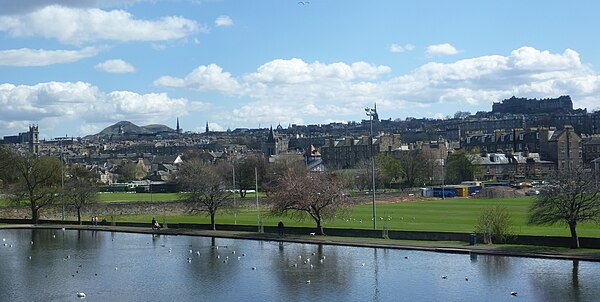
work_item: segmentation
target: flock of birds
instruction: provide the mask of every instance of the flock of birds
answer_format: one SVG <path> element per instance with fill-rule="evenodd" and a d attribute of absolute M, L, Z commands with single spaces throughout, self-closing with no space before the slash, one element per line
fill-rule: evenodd
<path fill-rule="evenodd" d="M 305 257 L 298 255 L 297 260 L 293 260 L 290 266 L 294 268 L 298 268 L 300 263 L 311 269 L 315 267 L 313 264 L 313 259 L 318 259 L 319 264 L 324 264 L 326 258 L 325 254 L 319 257 L 313 257 L 317 254 L 313 252 L 311 256 Z M 240 262 L 243 257 L 247 257 L 245 253 L 241 253 L 241 256 L 236 256 L 238 251 L 234 250 L 219 253 L 218 250 L 228 249 L 228 246 L 213 246 L 211 247 L 217 251 L 216 259 L 222 259 L 223 264 L 227 264 L 230 259 L 230 254 L 232 259 L 236 259 Z M 201 256 L 202 253 L 198 250 L 189 249 L 187 254 Z M 13 248 L 13 244 L 6 242 L 6 238 L 2 238 L 4 248 L 5 247 Z M 76 292 L 76 297 L 82 299 L 86 298 L 86 294 L 83 292 Z M 513 296 L 517 296 L 517 292 L 511 290 L 510 295 Z M 193 259 L 192 257 L 187 257 L 187 262 L 192 263 Z M 72 257 L 68 254 L 63 260 L 67 261 Z M 257 266 L 252 266 L 250 270 L 257 271 Z M 440 277 L 445 280 L 449 278 L 446 274 Z M 172 248 L 168 248 L 168 252 L 170 255 L 173 251 Z M 311 279 L 305 281 L 306 284 L 311 284 Z M 365 263 L 361 263 L 360 267 L 365 267 Z M 114 270 L 118 272 L 119 267 L 115 267 Z M 34 245 L 34 241 L 30 241 L 30 245 Z M 32 260 L 32 256 L 28 256 L 28 260 Z M 464 280 L 469 281 L 469 277 L 465 277 Z M 52 234 L 52 238 L 56 238 L 56 235 Z M 406 255 L 403 259 L 409 259 Z M 79 274 L 79 269 L 75 272 Z M 81 268 L 82 264 L 77 267 Z M 166 247 L 163 243 L 162 247 Z M 71 275 L 75 278 L 75 274 Z M 192 245 L 188 246 L 192 248 Z"/>

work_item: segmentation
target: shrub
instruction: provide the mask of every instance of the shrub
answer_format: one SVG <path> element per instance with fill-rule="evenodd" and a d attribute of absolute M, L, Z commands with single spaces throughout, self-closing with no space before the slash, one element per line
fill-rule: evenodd
<path fill-rule="evenodd" d="M 498 206 L 489 206 L 482 209 L 476 228 L 476 232 L 482 235 L 484 243 L 490 244 L 494 242 L 499 243 L 505 243 L 512 235 L 510 224 L 510 215 L 506 207 Z"/>

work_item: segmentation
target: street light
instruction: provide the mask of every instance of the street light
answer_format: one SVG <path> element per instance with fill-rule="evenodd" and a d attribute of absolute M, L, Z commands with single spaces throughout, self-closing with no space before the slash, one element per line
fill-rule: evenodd
<path fill-rule="evenodd" d="M 375 176 L 375 165 L 373 151 L 373 116 L 377 115 L 376 110 L 377 109 L 366 107 L 365 110 L 367 116 L 369 116 L 370 124 L 370 128 L 369 151 L 371 159 L 372 185 L 372 196 L 373 218 L 373 229 L 376 230 L 376 209 Z"/>
<path fill-rule="evenodd" d="M 440 159 L 442 174 L 441 172 L 442 186 L 442 200 L 445 200 L 445 191 L 444 189 L 445 185 L 444 164 L 443 151 L 441 141 L 442 141 L 442 137 L 440 136 L 439 135 L 438 146 L 440 150 Z"/>
<path fill-rule="evenodd" d="M 236 195 L 236 189 L 235 170 L 235 161 L 232 166 L 232 177 L 233 191 L 233 195 L 234 213 L 234 224 L 237 224 L 237 214 Z"/>

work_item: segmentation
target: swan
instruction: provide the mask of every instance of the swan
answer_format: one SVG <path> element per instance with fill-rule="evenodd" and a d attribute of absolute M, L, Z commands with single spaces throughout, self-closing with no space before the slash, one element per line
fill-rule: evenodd
<path fill-rule="evenodd" d="M 85 293 L 81 292 L 77 292 L 76 295 L 78 298 L 84 298 L 86 297 Z"/>

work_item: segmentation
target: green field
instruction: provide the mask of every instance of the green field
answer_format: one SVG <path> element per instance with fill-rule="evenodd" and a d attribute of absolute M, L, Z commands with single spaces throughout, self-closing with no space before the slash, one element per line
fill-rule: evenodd
<path fill-rule="evenodd" d="M 473 232 L 482 208 L 492 205 L 500 205 L 507 208 L 511 216 L 512 229 L 515 234 L 559 236 L 570 236 L 568 228 L 559 224 L 551 226 L 531 226 L 526 224 L 528 208 L 534 197 L 523 197 L 508 199 L 467 199 L 459 198 L 443 200 L 434 200 L 426 199 L 416 202 L 377 204 L 377 229 L 384 227 L 391 230 L 430 231 L 461 232 Z M 217 224 L 227 224 L 258 225 L 258 216 L 254 204 L 255 195 L 250 193 L 243 199 L 238 199 L 240 205 L 245 205 L 238 210 L 237 218 L 234 222 L 234 211 L 229 209 L 219 211 L 216 220 Z M 371 204 L 354 206 L 346 217 L 339 217 L 334 221 L 324 223 L 324 227 L 344 228 L 373 229 Z M 201 215 L 153 213 L 145 215 L 118 215 L 114 217 L 117 222 L 149 222 L 154 215 L 161 222 L 165 220 L 171 223 L 200 223 L 205 224 L 210 222 L 209 216 Z M 106 193 L 98 195 L 101 202 L 177 201 L 179 197 L 177 193 L 132 194 L 125 193 Z M 263 224 L 269 226 L 276 226 L 278 221 L 282 220 L 287 226 L 296 226 L 315 227 L 314 223 L 309 217 L 304 221 L 298 221 L 283 217 L 272 216 L 266 213 L 261 213 Z M 582 237 L 600 237 L 600 226 L 595 223 L 584 223 L 578 225 L 578 234 Z M 8 201 L 0 200 L 0 205 L 8 205 Z"/>
<path fill-rule="evenodd" d="M 392 230 L 463 232 L 473 232 L 480 212 L 485 206 L 494 205 L 505 206 L 510 213 L 512 226 L 514 234 L 561 236 L 570 236 L 568 228 L 562 225 L 546 226 L 527 226 L 527 210 L 533 199 L 529 197 L 508 199 L 463 199 L 427 200 L 418 202 L 377 204 L 377 228 L 381 229 L 383 225 Z M 338 217 L 335 221 L 324 223 L 324 227 L 345 228 L 372 229 L 372 205 L 359 205 L 354 207 L 347 217 Z M 161 222 L 165 219 L 172 223 L 209 223 L 209 217 L 202 215 L 166 215 L 162 213 L 153 213 Z M 275 226 L 280 219 L 288 226 L 305 226 L 312 227 L 316 224 L 311 220 L 298 221 L 272 216 L 267 213 L 263 213 L 263 225 Z M 237 215 L 237 224 L 248 225 L 258 225 L 258 218 L 256 210 L 252 208 L 246 208 L 239 211 Z M 583 237 L 600 237 L 600 225 L 593 223 L 586 223 L 578 225 L 578 234 Z M 146 215 L 124 215 L 115 217 L 117 221 L 146 222 L 150 221 L 153 214 Z M 234 224 L 234 212 L 229 210 L 218 214 L 216 218 L 217 224 Z"/>

